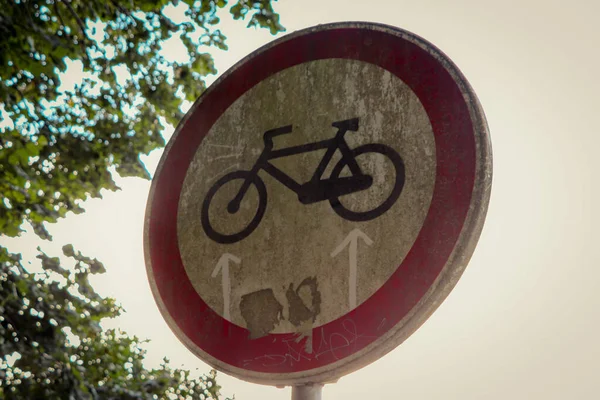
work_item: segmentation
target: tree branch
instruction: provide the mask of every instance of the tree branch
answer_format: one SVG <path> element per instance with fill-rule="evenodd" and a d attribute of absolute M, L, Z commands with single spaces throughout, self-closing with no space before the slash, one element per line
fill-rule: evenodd
<path fill-rule="evenodd" d="M 111 4 L 122 13 L 128 16 L 131 16 L 130 11 L 124 8 L 120 5 L 114 0 L 110 0 Z"/>
<path fill-rule="evenodd" d="M 65 5 L 76 21 L 83 36 L 81 43 L 82 53 L 83 58 L 88 64 L 84 63 L 84 67 L 90 67 L 91 61 L 87 53 L 85 48 L 84 41 L 86 40 L 93 45 L 92 40 L 88 36 L 85 30 L 85 25 L 79 16 L 70 4 L 70 0 L 56 0 L 61 2 Z"/>
<path fill-rule="evenodd" d="M 59 1 L 55 1 L 54 4 L 54 8 L 57 15 L 64 30 L 64 27 L 66 27 L 66 25 L 63 19 L 58 6 Z"/>
<path fill-rule="evenodd" d="M 89 41 L 91 41 L 86 32 L 85 31 L 85 25 L 79 16 L 76 12 L 71 5 L 69 0 L 58 0 L 66 6 L 75 19 L 79 27 L 81 32 L 85 39 Z"/>

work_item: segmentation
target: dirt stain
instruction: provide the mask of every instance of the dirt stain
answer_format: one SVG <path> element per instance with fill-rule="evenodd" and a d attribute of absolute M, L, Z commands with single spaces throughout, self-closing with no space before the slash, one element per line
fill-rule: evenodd
<path fill-rule="evenodd" d="M 279 322 L 282 318 L 283 306 L 279 303 L 275 297 L 272 289 L 262 289 L 242 296 L 240 303 L 240 312 L 246 323 L 246 327 L 250 332 L 250 339 L 256 339 L 267 335 Z"/>
<path fill-rule="evenodd" d="M 293 325 L 298 327 L 305 322 L 309 321 L 314 322 L 320 311 L 321 299 L 321 295 L 318 289 L 316 277 L 308 277 L 301 282 L 295 290 L 294 289 L 293 284 L 290 284 L 286 292 L 286 296 L 289 306 L 289 315 L 288 319 Z M 306 288 L 310 293 L 301 293 L 302 289 Z M 310 305 L 305 303 L 309 302 L 304 299 L 310 298 Z"/>
<path fill-rule="evenodd" d="M 241 298 L 240 307 L 241 314 L 246 323 L 246 327 L 250 333 L 250 339 L 256 339 L 267 335 L 284 319 L 293 325 L 298 335 L 297 342 L 306 339 L 306 352 L 312 352 L 312 331 L 314 322 L 321 311 L 321 294 L 318 289 L 316 277 L 305 278 L 295 289 L 293 282 L 288 286 L 285 294 L 288 303 L 287 318 L 283 314 L 284 307 L 276 298 L 272 289 L 264 289 L 246 294 Z"/>
<path fill-rule="evenodd" d="M 294 289 L 293 284 L 290 284 L 286 292 L 286 297 L 289 305 L 288 314 L 288 319 L 297 329 L 298 337 L 296 340 L 297 343 L 305 339 L 305 351 L 312 354 L 312 336 L 313 324 L 321 310 L 321 295 L 318 289 L 316 277 L 309 277 L 305 279 Z"/>

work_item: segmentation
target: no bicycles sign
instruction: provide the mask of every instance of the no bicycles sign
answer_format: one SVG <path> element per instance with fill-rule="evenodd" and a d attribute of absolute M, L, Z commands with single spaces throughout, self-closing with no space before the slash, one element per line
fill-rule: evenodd
<path fill-rule="evenodd" d="M 253 382 L 282 385 L 332 381 L 379 358 L 402 342 L 424 322 L 456 284 L 473 251 L 485 218 L 491 183 L 491 151 L 486 123 L 476 96 L 458 69 L 440 51 L 419 37 L 396 28 L 368 23 L 338 23 L 297 32 L 265 46 L 238 63 L 205 92 L 178 127 L 163 156 L 153 182 L 146 215 L 145 246 L 148 275 L 156 301 L 170 327 L 192 352 L 218 369 Z"/>

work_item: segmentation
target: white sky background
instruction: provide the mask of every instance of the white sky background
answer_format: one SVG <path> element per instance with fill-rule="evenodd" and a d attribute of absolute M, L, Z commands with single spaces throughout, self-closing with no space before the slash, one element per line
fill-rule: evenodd
<path fill-rule="evenodd" d="M 593 205 L 599 194 L 595 157 L 600 144 L 596 122 L 600 109 L 600 83 L 599 26 L 600 4 L 594 0 L 563 1 L 535 0 L 520 1 L 282 0 L 275 5 L 288 32 L 322 23 L 349 20 L 382 22 L 412 31 L 438 46 L 458 65 L 474 88 L 484 108 L 491 131 L 494 159 L 492 198 L 484 230 L 475 253 L 461 281 L 435 314 L 405 343 L 380 360 L 324 388 L 323 399 L 553 399 L 597 399 L 600 350 L 599 237 L 594 228 L 600 219 Z M 147 347 L 149 365 L 157 365 L 165 355 L 175 365 L 203 372 L 209 369 L 179 343 L 159 314 L 147 282 L 142 249 L 143 217 L 150 183 L 139 179 L 118 179 L 123 190 L 86 203 L 86 213 L 49 226 L 55 242 L 43 246 L 58 253 L 65 242 L 104 262 L 109 272 L 95 280 L 94 286 L 103 294 L 115 297 L 128 311 L 123 317 L 103 324 L 152 340 Z M 228 37 L 229 52 L 213 52 L 220 74 L 250 52 L 273 39 L 267 32 L 245 29 L 243 24 L 223 19 L 222 30 Z M 242 382 L 221 373 L 219 381 L 226 395 L 235 394 L 237 399 L 290 399 L 290 391 Z M 27 234 L 18 240 L 1 239 L 13 251 L 22 250 L 33 259 L 36 239 Z M 145 162 L 152 173 L 162 152 L 156 151 Z"/>

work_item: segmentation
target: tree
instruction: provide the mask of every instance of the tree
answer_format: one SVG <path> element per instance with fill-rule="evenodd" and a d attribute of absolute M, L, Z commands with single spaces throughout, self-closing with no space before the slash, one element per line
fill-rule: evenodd
<path fill-rule="evenodd" d="M 215 26 L 219 23 L 218 11 L 228 3 L 224 0 L 137 0 L 15 0 L 0 8 L 0 98 L 4 113 L 13 122 L 2 128 L 0 146 L 0 189 L 5 199 L 0 206 L 0 231 L 10 236 L 18 235 L 23 221 L 29 222 L 40 236 L 49 237 L 43 222 L 53 222 L 70 211 L 81 212 L 81 203 L 87 196 L 98 197 L 102 189 L 117 190 L 110 172 L 110 166 L 123 176 L 150 177 L 138 157 L 164 145 L 161 120 L 176 126 L 182 115 L 181 106 L 184 100 L 194 101 L 205 88 L 204 77 L 216 72 L 211 55 L 197 50 L 211 46 L 226 50 L 225 37 Z M 238 0 L 229 10 L 236 19 L 249 18 L 248 26 L 266 27 L 274 34 L 283 30 L 269 0 Z M 68 59 L 81 61 L 84 73 L 91 74 L 71 92 L 61 93 L 59 73 L 66 71 Z M 187 49 L 189 60 L 183 63 L 168 60 L 160 54 L 162 44 L 171 37 L 179 37 Z M 165 16 L 165 9 L 173 4 L 186 8 L 187 21 L 176 23 Z M 118 70 L 125 79 L 119 85 Z"/>
<path fill-rule="evenodd" d="M 19 236 L 25 223 L 29 224 L 40 238 L 52 240 L 45 223 L 53 222 L 71 212 L 83 212 L 82 203 L 88 197 L 101 197 L 101 190 L 117 190 L 111 170 L 123 176 L 150 177 L 139 157 L 165 145 L 161 133 L 166 124 L 175 125 L 183 115 L 183 106 L 197 98 L 205 88 L 205 77 L 216 72 L 208 48 L 226 49 L 225 37 L 218 27 L 220 14 L 228 10 L 235 19 L 246 20 L 248 27 L 268 28 L 272 34 L 283 31 L 270 0 L 238 0 L 229 6 L 226 0 L 13 0 L 0 7 L 0 188 L 0 235 Z M 104 265 L 67 245 L 63 247 L 64 259 L 71 260 L 72 267 L 38 249 L 38 257 L 44 272 L 35 274 L 27 271 L 20 256 L 0 246 L 0 398 L 108 399 L 113 398 L 218 398 L 215 372 L 194 379 L 189 372 L 171 368 L 166 360 L 160 369 L 148 370 L 143 366 L 143 341 L 112 330 L 103 331 L 98 323 L 103 319 L 118 316 L 121 311 L 115 300 L 99 296 L 87 281 L 90 275 L 104 272 Z M 169 38 L 179 38 L 188 51 L 186 62 L 176 62 L 161 56 L 161 48 Z M 71 91 L 61 90 L 61 76 L 74 61 L 80 62 L 86 78 Z M 185 10 L 185 21 L 176 21 L 167 16 L 174 5 Z"/>
<path fill-rule="evenodd" d="M 95 259 L 87 258 L 68 245 L 62 249 L 65 255 L 74 261 L 75 267 L 66 268 L 59 259 L 42 253 L 38 256 L 44 269 L 44 273 L 33 275 L 26 272 L 19 257 L 8 253 L 7 249 L 0 249 L 0 353 L 2 357 L 0 365 L 0 399 L 138 399 L 165 398 L 219 398 L 219 389 L 214 371 L 199 378 L 191 377 L 189 372 L 170 368 L 167 359 L 159 369 L 148 370 L 143 366 L 144 353 L 140 339 L 112 330 L 103 331 L 98 323 L 101 319 L 119 316 L 121 310 L 114 300 L 103 298 L 95 292 L 88 282 L 89 275 L 104 272 L 104 266 Z M 10 363 L 9 357 L 18 358 Z"/>

